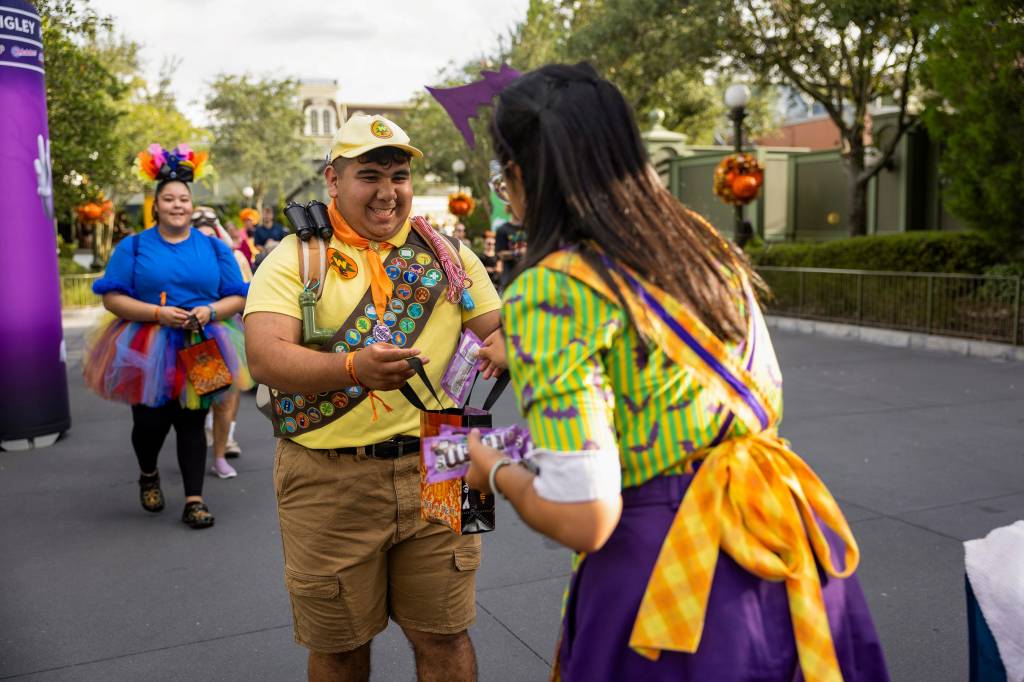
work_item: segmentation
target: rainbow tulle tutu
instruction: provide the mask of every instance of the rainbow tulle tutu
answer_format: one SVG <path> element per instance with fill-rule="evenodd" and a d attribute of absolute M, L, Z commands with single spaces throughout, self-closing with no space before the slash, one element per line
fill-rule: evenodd
<path fill-rule="evenodd" d="M 162 326 L 154 322 L 129 322 L 109 314 L 93 331 L 87 339 L 83 363 L 84 377 L 88 387 L 105 399 L 157 407 L 175 399 L 186 409 L 203 409 L 229 392 L 223 390 L 212 396 L 198 396 L 187 377 L 184 365 L 177 354 L 186 345 L 186 331 Z M 242 318 L 236 317 L 208 324 L 205 329 L 207 336 L 215 340 L 233 379 L 232 390 L 248 390 L 254 385 L 245 357 Z"/>

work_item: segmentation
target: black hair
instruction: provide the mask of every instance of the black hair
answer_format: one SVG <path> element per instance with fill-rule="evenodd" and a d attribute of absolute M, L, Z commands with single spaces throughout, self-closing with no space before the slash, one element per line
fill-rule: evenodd
<path fill-rule="evenodd" d="M 740 252 L 722 238 L 710 224 L 678 202 L 664 186 L 651 165 L 631 109 L 620 91 L 586 63 L 574 65 L 552 64 L 523 75 L 502 90 L 489 129 L 502 167 L 515 163 L 521 170 L 526 202 L 523 220 L 529 247 L 515 274 L 536 265 L 548 254 L 571 245 L 594 268 L 628 310 L 602 256 L 630 268 L 688 306 L 720 338 L 736 342 L 746 336 L 746 322 L 737 302 L 736 275 L 744 274 L 757 285 L 761 282 Z"/>
<path fill-rule="evenodd" d="M 399 165 L 410 162 L 412 158 L 412 154 L 407 151 L 397 147 L 387 146 L 373 149 L 355 158 L 339 157 L 334 160 L 332 164 L 336 172 L 340 174 L 345 165 L 353 161 L 357 161 L 364 164 L 371 163 L 379 165 L 387 168 L 394 164 Z"/>

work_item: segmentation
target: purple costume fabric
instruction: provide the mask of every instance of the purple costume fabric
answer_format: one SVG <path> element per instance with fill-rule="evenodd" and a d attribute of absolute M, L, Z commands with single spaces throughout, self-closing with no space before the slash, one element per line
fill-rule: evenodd
<path fill-rule="evenodd" d="M 574 576 L 565 614 L 559 656 L 563 682 L 598 682 L 608 680 L 748 682 L 789 682 L 803 680 L 797 656 L 785 585 L 762 580 L 740 568 L 727 554 L 721 552 L 716 568 L 700 646 L 696 653 L 663 652 L 657 662 L 650 661 L 628 648 L 628 641 L 646 585 L 664 539 L 693 475 L 658 477 L 638 487 L 623 490 L 624 507 L 621 520 L 603 549 L 585 557 Z M 889 680 L 883 653 L 857 576 L 836 580 L 819 572 L 836 652 L 845 682 L 885 682 Z M 841 539 L 824 528 L 834 556 L 843 557 Z"/>

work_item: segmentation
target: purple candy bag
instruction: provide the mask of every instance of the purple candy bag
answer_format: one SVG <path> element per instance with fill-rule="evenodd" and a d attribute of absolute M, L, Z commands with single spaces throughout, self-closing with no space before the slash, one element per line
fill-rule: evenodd
<path fill-rule="evenodd" d="M 441 387 L 448 396 L 459 406 L 464 404 L 472 387 L 479 370 L 479 363 L 478 354 L 483 342 L 470 329 L 465 329 L 460 339 L 459 344 L 440 382 Z"/>
<path fill-rule="evenodd" d="M 423 460 L 428 484 L 464 477 L 469 467 L 468 446 L 468 434 L 472 428 L 441 425 L 440 435 L 423 439 Z M 522 459 L 530 447 L 529 432 L 516 425 L 492 429 L 480 429 L 482 441 L 486 445 L 503 451 L 505 455 L 513 459 Z"/>

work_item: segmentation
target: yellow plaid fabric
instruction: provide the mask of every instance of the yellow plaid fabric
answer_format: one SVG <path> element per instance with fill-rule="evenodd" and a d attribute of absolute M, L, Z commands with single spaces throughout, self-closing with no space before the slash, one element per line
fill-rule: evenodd
<path fill-rule="evenodd" d="M 716 563 L 721 548 L 743 568 L 764 580 L 785 581 L 801 671 L 807 680 L 831 682 L 842 679 L 831 636 L 817 571 L 818 562 L 828 575 L 839 578 L 851 576 L 859 561 L 859 550 L 842 513 L 823 483 L 776 432 L 778 417 L 755 380 L 725 350 L 725 345 L 692 314 L 652 284 L 641 283 L 647 299 L 614 274 L 641 333 L 660 345 L 676 363 L 689 367 L 720 392 L 726 405 L 749 429 L 749 435 L 727 439 L 716 447 L 692 454 L 689 464 L 702 460 L 665 540 L 647 586 L 630 638 L 630 648 L 655 661 L 663 650 L 695 653 L 699 646 Z M 565 272 L 612 300 L 616 300 L 602 279 L 580 257 L 561 251 L 548 257 L 540 265 Z M 836 567 L 817 519 L 841 536 L 846 548 L 842 571 Z M 671 324 L 650 311 L 652 301 L 672 317 Z M 760 323 L 758 309 L 749 312 Z"/>

